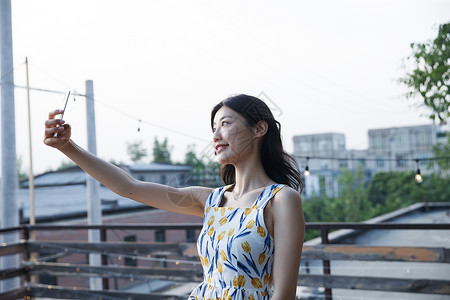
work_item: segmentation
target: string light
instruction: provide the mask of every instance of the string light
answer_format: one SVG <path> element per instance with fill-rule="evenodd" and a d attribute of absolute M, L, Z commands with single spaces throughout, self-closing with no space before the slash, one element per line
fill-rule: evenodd
<path fill-rule="evenodd" d="M 309 161 L 309 157 L 307 157 L 306 160 L 306 165 L 304 173 L 304 174 L 307 178 L 310 174 L 308 163 Z"/>
<path fill-rule="evenodd" d="M 141 136 L 141 119 L 139 119 L 138 122 L 137 137 L 140 138 Z"/>
<path fill-rule="evenodd" d="M 415 180 L 417 183 L 421 183 L 423 182 L 423 178 L 422 178 L 419 166 L 419 159 L 416 159 L 417 166 L 417 170 L 415 176 Z"/>

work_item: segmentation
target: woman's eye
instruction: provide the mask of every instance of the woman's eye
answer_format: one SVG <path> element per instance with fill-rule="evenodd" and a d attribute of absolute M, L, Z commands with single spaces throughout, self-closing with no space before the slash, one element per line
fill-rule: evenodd
<path fill-rule="evenodd" d="M 227 123 L 229 122 L 224 121 L 223 120 L 222 125 L 223 126 L 230 123 Z"/>

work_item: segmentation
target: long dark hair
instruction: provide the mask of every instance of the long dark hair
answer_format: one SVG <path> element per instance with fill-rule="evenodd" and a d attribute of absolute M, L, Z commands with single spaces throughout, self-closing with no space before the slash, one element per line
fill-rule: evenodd
<path fill-rule="evenodd" d="M 211 113 L 211 126 L 213 128 L 214 118 L 218 110 L 224 106 L 228 107 L 243 116 L 248 126 L 252 127 L 262 120 L 268 123 L 268 130 L 264 137 L 260 155 L 264 169 L 268 176 L 274 181 L 278 183 L 285 184 L 300 192 L 303 190 L 303 183 L 297 162 L 293 157 L 284 151 L 281 138 L 281 125 L 274 117 L 268 106 L 261 100 L 255 97 L 243 94 L 239 94 L 228 98 L 222 101 L 215 106 Z M 230 184 L 235 183 L 235 168 L 232 164 L 221 165 L 219 175 L 225 184 Z"/>

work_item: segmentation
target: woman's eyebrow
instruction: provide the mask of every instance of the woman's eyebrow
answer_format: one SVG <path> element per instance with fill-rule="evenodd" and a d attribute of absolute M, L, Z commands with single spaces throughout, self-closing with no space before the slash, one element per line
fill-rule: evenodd
<path fill-rule="evenodd" d="M 224 115 L 226 116 L 222 116 L 219 120 L 220 121 L 228 117 L 228 118 L 232 118 L 232 116 L 230 115 Z M 212 123 L 215 124 L 216 124 L 216 122 Z"/>

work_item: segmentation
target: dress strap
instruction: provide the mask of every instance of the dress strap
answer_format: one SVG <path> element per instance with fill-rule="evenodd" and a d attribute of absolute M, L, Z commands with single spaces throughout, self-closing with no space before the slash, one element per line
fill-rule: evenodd
<path fill-rule="evenodd" d="M 219 206 L 222 199 L 223 195 L 225 192 L 231 185 L 229 185 L 225 186 L 219 187 L 213 190 L 208 198 L 206 207 L 211 206 L 209 207 L 214 207 Z"/>
<path fill-rule="evenodd" d="M 268 203 L 278 191 L 282 189 L 285 185 L 283 184 L 273 184 L 273 185 L 266 187 L 257 201 L 256 204 L 257 205 L 259 209 L 264 209 L 265 207 Z"/>

